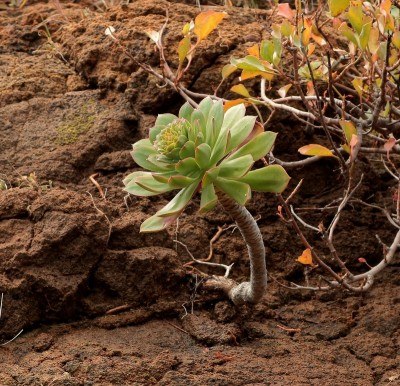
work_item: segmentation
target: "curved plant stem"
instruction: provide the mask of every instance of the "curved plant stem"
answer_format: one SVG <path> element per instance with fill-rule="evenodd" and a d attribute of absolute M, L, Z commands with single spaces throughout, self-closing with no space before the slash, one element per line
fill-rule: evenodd
<path fill-rule="evenodd" d="M 222 277 L 215 277 L 207 282 L 207 286 L 223 290 L 228 296 L 234 304 L 238 305 L 246 303 L 259 303 L 265 292 L 267 285 L 267 273 L 265 261 L 265 249 L 261 233 L 256 222 L 247 209 L 236 202 L 225 194 L 219 194 L 219 201 L 223 207 L 235 221 L 247 245 L 250 261 L 250 281 L 239 284 L 230 279 Z"/>

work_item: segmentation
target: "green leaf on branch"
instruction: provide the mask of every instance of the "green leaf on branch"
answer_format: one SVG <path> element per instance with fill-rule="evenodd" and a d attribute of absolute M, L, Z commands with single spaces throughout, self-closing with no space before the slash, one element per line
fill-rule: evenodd
<path fill-rule="evenodd" d="M 370 21 L 363 25 L 363 26 L 360 33 L 359 40 L 359 47 L 363 50 L 366 48 L 369 42 L 370 35 L 372 26 L 372 21 Z"/>
<path fill-rule="evenodd" d="M 393 35 L 392 38 L 392 42 L 395 47 L 400 50 L 400 31 L 396 31 Z"/>
<path fill-rule="evenodd" d="M 364 91 L 363 88 L 363 79 L 361 78 L 355 78 L 350 82 L 352 83 L 354 88 L 360 97 L 362 97 Z"/>
<path fill-rule="evenodd" d="M 230 63 L 228 63 L 223 67 L 221 71 L 223 80 L 224 80 L 230 76 L 231 74 L 237 70 L 237 67 L 234 65 Z"/>
<path fill-rule="evenodd" d="M 329 9 L 331 14 L 331 16 L 335 17 L 339 15 L 344 11 L 345 11 L 350 4 L 350 0 L 328 0 Z"/>
<path fill-rule="evenodd" d="M 178 49 L 178 51 L 179 63 L 182 64 L 186 58 L 191 48 L 191 42 L 190 37 L 191 36 L 187 35 L 179 42 Z"/>
<path fill-rule="evenodd" d="M 303 155 L 310 156 L 331 157 L 335 157 L 329 149 L 325 147 L 318 144 L 310 144 L 302 147 L 298 149 L 299 153 Z"/>
<path fill-rule="evenodd" d="M 348 12 L 347 13 L 347 17 L 352 26 L 357 33 L 360 34 L 363 26 L 364 25 L 363 18 L 363 12 L 361 4 L 354 6 L 350 7 Z"/>
<path fill-rule="evenodd" d="M 253 71 L 265 71 L 265 67 L 262 63 L 257 57 L 250 55 L 249 55 L 244 58 L 240 59 L 231 58 L 231 64 L 235 66 L 239 69 Z"/>
<path fill-rule="evenodd" d="M 339 123 L 345 135 L 346 143 L 349 145 L 353 135 L 357 135 L 357 130 L 353 123 L 351 121 L 347 120 L 340 120 Z"/>
<path fill-rule="evenodd" d="M 251 96 L 249 92 L 246 87 L 242 84 L 237 84 L 239 85 L 232 86 L 230 90 L 236 93 L 245 97 L 250 98 Z"/>
<path fill-rule="evenodd" d="M 358 45 L 358 41 L 355 35 L 353 30 L 348 26 L 346 22 L 344 22 L 340 25 L 339 30 L 339 32 L 346 38 L 351 42 L 356 45 Z"/>

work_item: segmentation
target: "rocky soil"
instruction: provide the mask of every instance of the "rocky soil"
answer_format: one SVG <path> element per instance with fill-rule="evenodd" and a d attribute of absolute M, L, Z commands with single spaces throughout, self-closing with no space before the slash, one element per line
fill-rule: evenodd
<path fill-rule="evenodd" d="M 303 249 L 295 234 L 276 216 L 277 200 L 273 195 L 256 194 L 248 209 L 257 217 L 267 248 L 267 267 L 271 275 L 269 291 L 259 306 L 235 308 L 220 294 L 203 291 L 200 276 L 182 266 L 190 259 L 185 249 L 172 242 L 177 237 L 198 259 L 208 256 L 210 241 L 221 226 L 233 223 L 220 208 L 206 215 L 197 215 L 198 202 L 194 202 L 180 219 L 178 226 L 156 234 L 138 234 L 140 223 L 168 200 L 169 196 L 152 198 L 126 197 L 121 179 L 137 167 L 129 155 L 131 144 L 145 136 L 159 112 L 176 113 L 183 99 L 138 67 L 103 31 L 112 24 L 122 45 L 135 60 L 159 67 L 158 55 L 144 31 L 162 27 L 168 7 L 169 19 L 165 35 L 166 54 L 174 66 L 181 27 L 200 11 L 195 5 L 159 0 L 130 1 L 129 5 L 104 6 L 112 2 L 28 0 L 22 8 L 6 6 L 0 8 L 0 265 L 0 292 L 4 295 L 0 323 L 1 342 L 5 342 L 23 329 L 17 340 L 0 347 L 0 385 L 94 386 L 123 385 L 400 385 L 400 270 L 399 259 L 380 276 L 371 291 L 360 296 L 339 290 L 323 294 L 288 290 L 278 283 L 304 282 L 303 267 L 295 261 Z M 268 35 L 265 27 L 271 23 L 269 11 L 228 7 L 228 16 L 208 42 L 203 43 L 184 82 L 193 90 L 209 94 L 220 81 L 220 70 L 230 57 L 243 54 L 246 48 Z M 336 237 L 337 249 L 355 271 L 366 269 L 357 259 L 363 256 L 371 265 L 382 259 L 382 248 L 375 235 L 388 244 L 393 238 L 393 230 L 379 211 L 355 206 L 347 210 Z M 292 190 L 300 177 L 305 180 L 295 202 L 296 206 L 320 207 L 332 201 L 343 187 L 334 162 L 324 161 L 303 169 L 290 169 Z M 297 148 L 317 139 L 285 115 L 277 115 L 268 128 L 279 133 L 275 153 L 285 160 L 299 160 Z M 247 250 L 237 231 L 224 231 L 213 245 L 213 261 L 234 264 L 232 277 L 240 281 L 248 276 Z M 357 173 L 366 173 L 359 195 L 364 198 L 373 196 L 390 205 L 393 181 L 367 158 L 357 165 Z M 309 219 L 316 222 L 324 219 L 319 212 Z M 229 98 L 229 82 L 220 91 Z"/>

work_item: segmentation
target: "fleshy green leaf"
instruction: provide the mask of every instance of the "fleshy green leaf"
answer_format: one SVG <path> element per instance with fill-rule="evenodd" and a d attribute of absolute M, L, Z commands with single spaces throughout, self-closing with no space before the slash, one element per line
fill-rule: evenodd
<path fill-rule="evenodd" d="M 187 101 L 180 109 L 178 114 L 179 118 L 183 118 L 190 122 L 191 120 L 191 116 L 194 110 L 194 109 Z"/>
<path fill-rule="evenodd" d="M 168 225 L 172 223 L 176 220 L 178 216 L 176 215 L 171 216 L 167 217 L 160 217 L 156 215 L 153 216 L 147 219 L 141 224 L 140 231 L 142 233 L 156 232 L 165 229 Z"/>
<path fill-rule="evenodd" d="M 195 145 L 193 141 L 187 141 L 181 149 L 179 155 L 180 159 L 184 159 L 190 157 L 194 157 L 195 155 Z"/>
<path fill-rule="evenodd" d="M 186 176 L 176 175 L 172 175 L 168 180 L 168 185 L 174 188 L 175 189 L 185 188 L 186 187 L 193 183 L 195 180 L 196 179 L 192 178 Z"/>
<path fill-rule="evenodd" d="M 231 128 L 232 128 L 235 123 L 239 120 L 245 116 L 246 110 L 244 105 L 240 104 L 229 109 L 225 114 L 223 124 L 221 129 L 221 133 L 222 131 L 226 131 Z"/>
<path fill-rule="evenodd" d="M 205 120 L 205 122 L 207 122 L 211 110 L 214 104 L 213 100 L 209 97 L 204 98 L 199 104 L 198 109 L 199 110 L 203 113 Z"/>
<path fill-rule="evenodd" d="M 162 217 L 167 217 L 171 215 L 180 214 L 186 206 L 191 199 L 198 187 L 200 180 L 195 180 L 192 184 L 187 187 L 182 189 L 169 203 L 156 213 L 157 216 Z"/>
<path fill-rule="evenodd" d="M 219 177 L 228 178 L 232 179 L 241 177 L 248 172 L 254 163 L 253 157 L 249 154 L 248 154 L 241 157 L 230 160 L 225 160 L 219 165 L 220 169 Z"/>
<path fill-rule="evenodd" d="M 232 150 L 238 146 L 246 139 L 253 129 L 257 117 L 251 116 L 245 116 L 240 120 L 232 127 L 230 131 L 231 137 L 228 141 L 227 147 L 226 151 L 228 152 Z"/>
<path fill-rule="evenodd" d="M 253 158 L 254 162 L 265 156 L 271 149 L 275 141 L 277 134 L 269 131 L 266 132 L 263 132 L 259 134 L 246 144 L 230 155 L 229 155 L 227 159 L 231 160 L 244 156 L 242 155 L 250 154 Z"/>
<path fill-rule="evenodd" d="M 220 169 L 219 167 L 215 167 L 210 169 L 205 172 L 202 181 L 202 186 L 205 187 L 209 185 L 214 183 L 219 174 Z"/>
<path fill-rule="evenodd" d="M 203 143 L 198 146 L 195 150 L 195 160 L 197 163 L 200 169 L 204 169 L 208 167 L 210 162 L 211 151 L 211 147 L 206 143 Z"/>
<path fill-rule="evenodd" d="M 191 176 L 200 170 L 198 165 L 194 158 L 189 157 L 184 159 L 177 163 L 175 168 L 178 173 L 187 176 Z"/>
<path fill-rule="evenodd" d="M 245 105 L 241 104 L 231 108 L 225 113 L 223 123 L 221 129 L 213 147 L 211 156 L 210 165 L 217 163 L 226 154 L 226 150 L 229 137 L 229 130 L 240 120 L 245 116 Z"/>
<path fill-rule="evenodd" d="M 210 184 L 202 188 L 200 206 L 200 212 L 205 212 L 210 210 L 214 208 L 218 202 L 218 198 L 216 194 L 215 195 L 215 190 L 213 184 Z"/>
<path fill-rule="evenodd" d="M 206 118 L 201 110 L 194 110 L 191 116 L 192 127 L 195 129 L 190 132 L 189 133 L 189 139 L 195 143 L 196 145 L 199 139 L 199 135 L 200 133 L 202 138 L 205 138 L 206 128 L 206 122 L 207 124 Z"/>
<path fill-rule="evenodd" d="M 249 185 L 251 189 L 256 191 L 263 192 L 280 193 L 286 188 L 290 178 L 283 167 L 279 165 L 270 165 L 247 173 L 244 177 L 240 178 L 240 181 L 245 183 Z"/>
<path fill-rule="evenodd" d="M 224 192 L 233 199 L 241 205 L 245 205 L 247 201 L 251 198 L 251 190 L 248 184 L 241 181 L 227 179 L 218 177 L 215 182 L 216 187 Z"/>
<path fill-rule="evenodd" d="M 149 162 L 149 156 L 157 154 L 156 150 L 149 140 L 150 139 L 143 139 L 133 144 L 133 149 L 131 153 L 132 157 L 136 164 L 145 169 L 156 172 L 163 172 L 168 170 L 167 166 L 163 167 L 160 163 L 156 164 L 152 162 Z"/>
<path fill-rule="evenodd" d="M 222 100 L 218 100 L 220 101 L 215 102 L 210 110 L 207 122 L 207 130 L 205 139 L 207 143 L 211 146 L 213 146 L 221 130 L 222 125 L 224 117 L 224 111 L 223 104 Z"/>
<path fill-rule="evenodd" d="M 152 143 L 154 142 L 156 137 L 163 128 L 174 121 L 174 120 L 178 118 L 174 115 L 169 113 L 164 113 L 166 114 L 159 114 L 153 127 L 153 128 L 150 129 L 149 138 Z"/>
<path fill-rule="evenodd" d="M 174 188 L 164 183 L 158 181 L 153 178 L 152 173 L 146 172 L 134 172 L 124 179 L 125 189 L 128 193 L 139 196 L 151 196 L 156 195 L 170 191 L 174 189 Z"/>

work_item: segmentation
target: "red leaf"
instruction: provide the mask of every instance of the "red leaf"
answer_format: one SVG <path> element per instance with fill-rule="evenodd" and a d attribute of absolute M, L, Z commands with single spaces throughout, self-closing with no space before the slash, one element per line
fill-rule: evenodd
<path fill-rule="evenodd" d="M 286 18 L 290 20 L 294 17 L 294 13 L 292 9 L 290 8 L 289 3 L 282 3 L 277 5 L 278 10 L 277 14 Z"/>
<path fill-rule="evenodd" d="M 357 135 L 353 134 L 352 135 L 349 145 L 350 145 L 350 152 L 351 160 L 354 161 L 354 154 L 353 152 L 355 147 L 358 143 L 358 139 Z"/>
<path fill-rule="evenodd" d="M 218 359 L 220 359 L 226 361 L 230 361 L 234 359 L 234 357 L 232 356 L 226 356 L 222 354 L 219 352 L 218 352 L 214 354 L 214 357 Z"/>
<path fill-rule="evenodd" d="M 385 143 L 383 146 L 387 153 L 387 157 L 389 160 L 389 153 L 392 149 L 394 146 L 396 142 L 396 139 L 394 137 L 390 137 Z"/>

